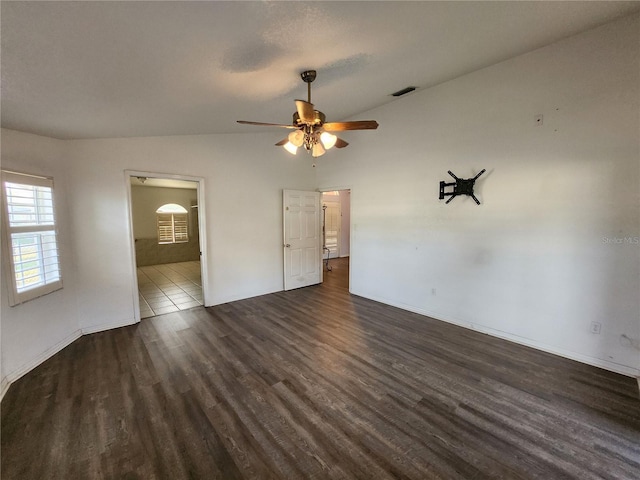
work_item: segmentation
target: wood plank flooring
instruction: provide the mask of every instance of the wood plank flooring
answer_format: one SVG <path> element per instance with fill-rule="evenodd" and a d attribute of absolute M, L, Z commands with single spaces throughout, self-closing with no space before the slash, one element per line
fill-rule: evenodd
<path fill-rule="evenodd" d="M 351 295 L 345 288 L 348 263 L 332 259 L 333 271 L 325 273 L 325 284 L 288 292 L 282 292 L 209 308 L 198 308 L 143 320 L 142 324 L 82 337 L 12 385 L 1 404 L 1 479 L 393 479 L 640 479 L 640 401 L 635 380 Z"/>

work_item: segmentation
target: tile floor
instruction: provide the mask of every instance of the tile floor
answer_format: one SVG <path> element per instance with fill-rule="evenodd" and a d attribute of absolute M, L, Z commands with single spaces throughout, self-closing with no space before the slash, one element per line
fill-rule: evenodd
<path fill-rule="evenodd" d="M 195 307 L 203 304 L 200 263 L 199 261 L 184 262 L 140 267 L 137 270 L 141 319 Z"/>

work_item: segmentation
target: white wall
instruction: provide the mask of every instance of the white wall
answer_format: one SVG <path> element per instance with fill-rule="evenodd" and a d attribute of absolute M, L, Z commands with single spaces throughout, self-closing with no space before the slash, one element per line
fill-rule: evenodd
<path fill-rule="evenodd" d="M 58 140 L 2 129 L 2 168 L 19 172 L 54 177 L 54 198 L 58 227 L 59 250 L 63 280 L 63 289 L 26 303 L 10 307 L 7 298 L 7 274 L 4 270 L 6 264 L 3 259 L 0 275 L 1 291 L 1 315 L 0 319 L 1 341 L 1 363 L 2 395 L 10 383 L 80 336 L 77 303 L 78 290 L 74 249 L 76 244 L 73 232 L 74 220 L 69 213 L 72 198 L 70 194 L 71 186 L 68 176 L 68 168 L 65 142 Z"/>
<path fill-rule="evenodd" d="M 640 245 L 640 195 L 639 100 L 640 96 L 639 19 L 636 15 L 426 90 L 422 90 L 357 117 L 378 119 L 381 128 L 375 131 L 344 133 L 351 145 L 336 155 L 329 154 L 316 164 L 320 189 L 349 184 L 352 190 L 351 292 L 627 374 L 640 375 Z M 488 169 L 475 188 L 482 203 L 479 207 L 469 198 L 456 198 L 448 206 L 438 199 L 439 180 L 450 180 L 449 169 L 463 179 L 474 175 L 483 168 Z M 603 324 L 600 336 L 589 333 L 592 320 Z M 534 116 L 544 114 L 543 126 L 535 126 Z M 631 237 L 631 242 L 611 243 L 623 237 Z"/>
<path fill-rule="evenodd" d="M 81 286 L 80 315 L 86 328 L 96 328 L 105 322 L 128 318 L 132 315 L 133 276 L 124 174 L 124 169 L 203 177 L 205 202 L 203 207 L 206 235 L 201 241 L 208 255 L 208 288 L 204 293 L 207 304 L 212 305 L 272 292 L 283 289 L 282 228 L 282 188 L 312 189 L 314 182 L 314 173 L 307 159 L 282 155 L 281 149 L 271 148 L 278 132 L 265 134 L 212 135 L 73 141 L 71 145 L 75 194 L 89 200 L 75 204 L 71 214 L 76 218 L 95 219 L 79 231 L 78 268 Z M 119 219 L 109 232 L 100 232 L 98 219 L 107 217 Z M 95 256 L 96 249 L 107 254 Z"/>
<path fill-rule="evenodd" d="M 11 309 L 2 295 L 2 354 L 3 384 L 14 380 L 37 364 L 48 353 L 53 353 L 72 336 L 133 323 L 137 295 L 134 290 L 133 259 L 125 170 L 146 171 L 204 178 L 206 245 L 208 256 L 208 291 L 204 292 L 208 305 L 217 304 L 276 291 L 283 290 L 282 221 L 282 189 L 314 189 L 315 175 L 310 159 L 302 156 L 293 157 L 272 146 L 279 139 L 278 132 L 229 135 L 211 135 L 72 141 L 59 141 L 2 129 L 2 166 L 54 177 L 60 222 L 60 236 L 64 290 Z"/>

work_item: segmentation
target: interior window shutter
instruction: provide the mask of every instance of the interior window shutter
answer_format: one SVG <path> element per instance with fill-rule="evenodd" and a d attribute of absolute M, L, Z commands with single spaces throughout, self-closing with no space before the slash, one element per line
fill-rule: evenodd
<path fill-rule="evenodd" d="M 179 243 L 188 242 L 188 223 L 187 214 L 173 214 L 174 228 L 174 239 L 175 243 Z"/>
<path fill-rule="evenodd" d="M 160 244 L 183 243 L 188 242 L 188 214 L 157 213 L 158 235 L 158 243 Z"/>
<path fill-rule="evenodd" d="M 13 306 L 38 297 L 62 288 L 62 282 L 57 241 L 57 228 L 54 215 L 53 192 L 53 180 L 49 178 L 2 171 L 2 190 L 4 207 L 3 220 L 6 235 L 7 249 L 10 253 L 7 263 L 12 271 L 9 293 L 9 304 Z"/>
<path fill-rule="evenodd" d="M 167 243 L 173 243 L 173 214 L 157 214 L 158 241 L 158 243 L 162 244 Z"/>

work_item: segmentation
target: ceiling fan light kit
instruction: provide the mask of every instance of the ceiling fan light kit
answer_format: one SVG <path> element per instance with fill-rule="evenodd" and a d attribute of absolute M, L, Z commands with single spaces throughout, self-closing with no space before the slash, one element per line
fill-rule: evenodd
<path fill-rule="evenodd" d="M 345 148 L 349 143 L 329 132 L 352 130 L 358 130 L 377 129 L 378 123 L 373 120 L 346 122 L 335 122 L 327 123 L 324 113 L 315 109 L 311 101 L 311 84 L 315 79 L 317 75 L 315 70 L 308 70 L 301 73 L 301 78 L 307 85 L 308 100 L 295 100 L 296 111 L 293 115 L 293 121 L 291 125 L 246 121 L 238 120 L 238 123 L 251 125 L 268 126 L 295 129 L 287 137 L 276 144 L 276 146 L 282 146 L 289 152 L 295 155 L 301 146 L 315 158 L 324 155 L 326 151 L 334 147 L 339 148 Z"/>
<path fill-rule="evenodd" d="M 337 136 L 325 131 L 320 134 L 320 140 L 325 148 L 329 149 L 336 145 L 337 140 Z"/>

